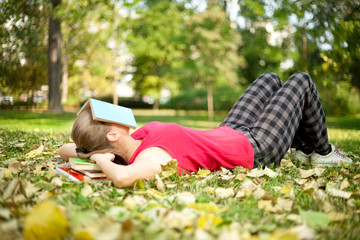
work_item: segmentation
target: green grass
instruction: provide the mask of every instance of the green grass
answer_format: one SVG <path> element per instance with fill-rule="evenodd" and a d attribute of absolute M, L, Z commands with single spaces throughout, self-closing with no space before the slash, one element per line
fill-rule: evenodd
<path fill-rule="evenodd" d="M 163 180 L 166 189 L 156 195 L 155 189 L 159 190 L 157 180 L 139 182 L 135 188 L 116 189 L 106 182 L 89 184 L 85 183 L 74 183 L 66 178 L 60 177 L 53 170 L 60 160 L 56 158 L 56 149 L 69 139 L 69 133 L 76 113 L 50 114 L 23 112 L 0 112 L 0 233 L 7 239 L 21 239 L 22 230 L 29 227 L 25 223 L 33 213 L 32 208 L 40 205 L 45 199 L 49 199 L 61 207 L 64 217 L 71 227 L 64 229 L 65 239 L 84 239 L 95 238 L 101 234 L 121 234 L 119 238 L 124 239 L 194 239 L 204 235 L 211 239 L 228 237 L 235 234 L 243 239 L 253 240 L 268 237 L 275 239 L 293 239 L 291 229 L 308 221 L 300 215 L 310 215 L 312 221 L 308 222 L 309 228 L 314 230 L 314 239 L 357 239 L 360 233 L 360 183 L 359 179 L 360 131 L 360 117 L 328 117 L 329 138 L 338 148 L 350 154 L 356 163 L 349 166 L 337 166 L 326 168 L 322 176 L 310 176 L 307 183 L 316 182 L 318 189 L 308 189 L 294 181 L 300 178 L 300 170 L 312 170 L 314 166 L 297 163 L 295 167 L 280 167 L 273 170 L 279 174 L 273 178 L 265 176 L 259 177 L 249 177 L 246 170 L 238 167 L 225 175 L 221 170 L 204 176 L 197 174 L 182 176 L 173 175 Z M 140 126 L 150 121 L 174 122 L 189 127 L 204 129 L 218 126 L 226 115 L 218 114 L 213 121 L 209 122 L 205 112 L 145 111 L 135 110 L 135 116 Z M 215 193 L 219 188 L 230 189 L 238 193 L 246 180 L 250 180 L 267 193 L 258 200 L 253 192 L 242 198 L 227 197 L 221 198 Z M 292 201 L 293 205 L 290 210 L 275 212 L 260 208 L 258 203 L 269 200 L 274 207 L 280 198 Z M 349 199 L 331 196 L 326 193 L 327 185 L 334 186 L 337 190 L 345 179 L 351 184 L 343 190 L 353 194 Z M 285 197 L 278 190 L 288 185 L 292 187 L 293 197 Z M 55 232 L 47 232 L 38 225 L 33 230 L 38 233 L 42 231 L 49 235 L 62 233 L 58 228 Z M 45 149 L 39 154 L 28 155 L 41 144 Z M 51 220 L 39 214 L 45 228 Z M 198 211 L 192 208 L 185 202 L 194 200 Z M 322 200 L 316 199 L 316 192 L 325 194 L 326 198 Z M 17 187 L 10 189 L 14 181 L 19 181 Z M 212 208 L 207 208 L 200 204 L 211 204 Z M 339 218 L 334 218 L 332 214 L 338 214 Z M 237 177 L 228 179 L 223 176 Z M 189 200 L 188 194 L 195 199 Z M 323 219 L 329 221 L 324 224 Z"/>

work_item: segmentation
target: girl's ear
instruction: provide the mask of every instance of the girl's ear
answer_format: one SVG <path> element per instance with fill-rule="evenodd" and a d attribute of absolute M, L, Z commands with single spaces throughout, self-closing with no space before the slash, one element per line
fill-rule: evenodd
<path fill-rule="evenodd" d="M 108 132 L 106 136 L 107 140 L 111 142 L 115 142 L 120 138 L 121 134 L 119 132 L 115 131 L 112 131 Z"/>

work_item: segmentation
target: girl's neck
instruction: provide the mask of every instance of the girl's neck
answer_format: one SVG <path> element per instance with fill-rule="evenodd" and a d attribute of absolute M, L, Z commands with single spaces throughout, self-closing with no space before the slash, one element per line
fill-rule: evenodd
<path fill-rule="evenodd" d="M 136 140 L 132 138 L 128 141 L 128 142 L 124 149 L 125 151 L 123 153 L 123 157 L 127 164 L 128 163 L 129 163 L 131 158 L 137 149 L 140 145 L 141 144 L 141 140 Z"/>

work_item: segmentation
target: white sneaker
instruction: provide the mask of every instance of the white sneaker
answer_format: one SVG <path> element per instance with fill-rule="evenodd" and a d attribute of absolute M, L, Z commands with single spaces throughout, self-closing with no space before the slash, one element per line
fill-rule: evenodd
<path fill-rule="evenodd" d="M 310 163 L 311 157 L 312 154 L 310 153 L 311 154 L 306 154 L 300 150 L 297 150 L 295 153 L 295 159 L 302 162 L 303 163 Z"/>
<path fill-rule="evenodd" d="M 349 158 L 340 153 L 335 147 L 335 146 L 331 144 L 331 147 L 332 149 L 330 153 L 326 155 L 321 155 L 315 152 L 311 155 L 311 163 L 315 165 L 322 166 L 329 166 L 336 165 L 339 163 L 347 163 L 352 164 L 352 160 Z"/>

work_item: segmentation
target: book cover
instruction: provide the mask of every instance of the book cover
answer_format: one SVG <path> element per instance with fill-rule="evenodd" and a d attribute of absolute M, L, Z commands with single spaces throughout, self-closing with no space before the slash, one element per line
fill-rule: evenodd
<path fill-rule="evenodd" d="M 76 170 L 101 170 L 99 166 L 95 163 L 90 162 L 84 159 L 76 158 L 74 158 L 70 157 L 69 160 L 70 167 Z"/>
<path fill-rule="evenodd" d="M 56 166 L 56 171 L 60 174 L 67 177 L 73 181 L 77 182 L 88 181 L 92 182 L 93 181 L 103 181 L 108 179 L 106 177 L 96 178 L 92 178 L 88 177 L 83 174 L 68 167 L 64 167 L 58 166 L 57 168 Z"/>
<path fill-rule="evenodd" d="M 114 123 L 130 127 L 136 130 L 137 126 L 132 110 L 128 108 L 121 106 L 116 105 L 95 99 L 89 98 L 83 105 L 79 110 L 77 114 L 78 114 L 89 104 L 92 112 L 93 118 L 94 120 L 106 122 Z"/>

